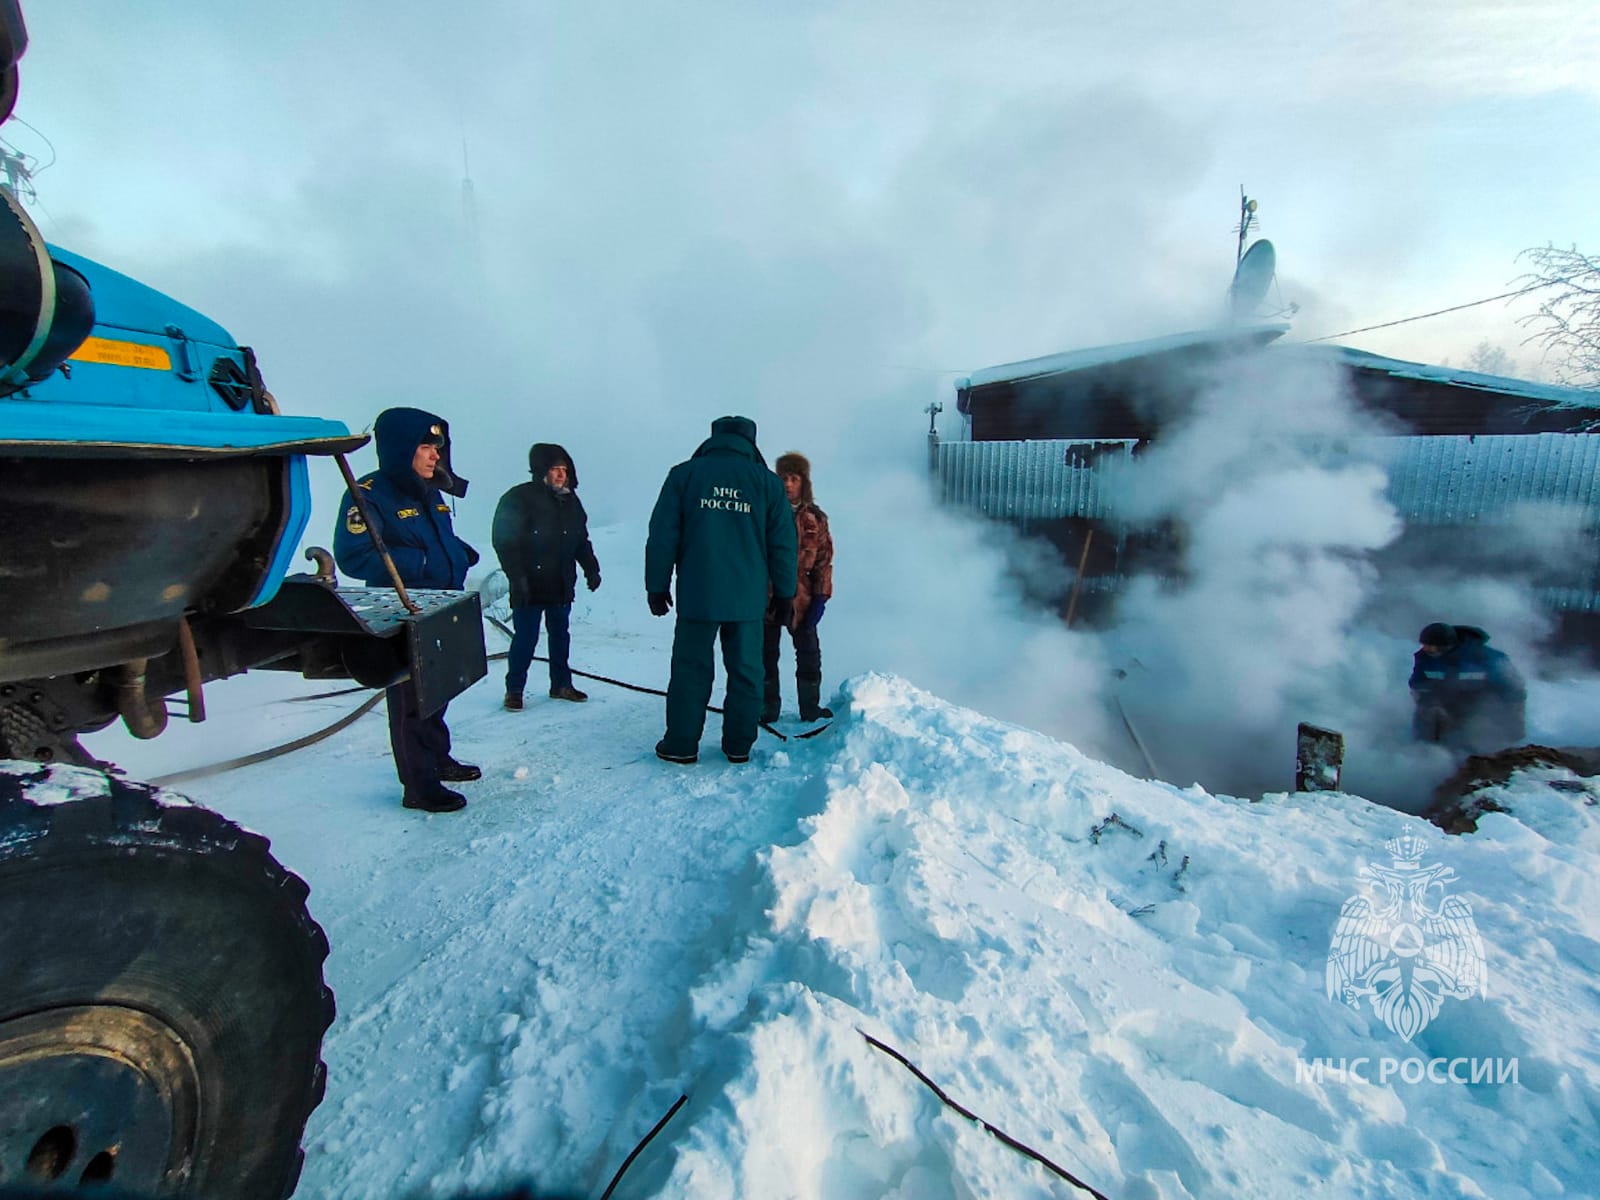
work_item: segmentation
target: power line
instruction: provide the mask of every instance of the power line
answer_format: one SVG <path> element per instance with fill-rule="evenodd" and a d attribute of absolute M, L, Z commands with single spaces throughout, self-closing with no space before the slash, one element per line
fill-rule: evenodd
<path fill-rule="evenodd" d="M 1314 338 L 1307 339 L 1307 344 L 1345 337 L 1360 333 L 1392 327 L 1520 296 L 1545 288 L 1571 282 L 1584 276 L 1597 273 L 1600 267 L 1579 272 L 1567 277 L 1538 281 L 1519 289 L 1493 296 L 1409 317 Z"/>

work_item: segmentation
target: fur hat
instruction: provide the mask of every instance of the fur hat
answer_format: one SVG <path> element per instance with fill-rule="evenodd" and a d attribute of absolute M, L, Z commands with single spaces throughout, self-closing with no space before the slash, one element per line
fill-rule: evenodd
<path fill-rule="evenodd" d="M 751 418 L 735 415 L 721 417 L 713 421 L 711 427 L 712 435 L 729 434 L 740 436 L 755 444 L 757 437 L 757 425 Z"/>
<path fill-rule="evenodd" d="M 808 459 L 798 452 L 790 451 L 778 456 L 774 469 L 779 476 L 794 474 L 801 478 L 800 499 L 803 503 L 814 503 L 811 479 L 811 468 Z"/>

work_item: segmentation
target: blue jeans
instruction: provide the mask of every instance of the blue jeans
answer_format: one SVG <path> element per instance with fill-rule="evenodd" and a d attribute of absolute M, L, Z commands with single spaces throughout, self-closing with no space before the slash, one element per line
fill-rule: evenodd
<path fill-rule="evenodd" d="M 571 603 L 558 605 L 519 607 L 511 611 L 514 633 L 507 660 L 506 693 L 521 695 L 526 685 L 529 668 L 538 646 L 541 619 L 549 631 L 548 650 L 550 689 L 572 686 L 572 675 L 568 661 L 570 646 L 569 623 Z"/>

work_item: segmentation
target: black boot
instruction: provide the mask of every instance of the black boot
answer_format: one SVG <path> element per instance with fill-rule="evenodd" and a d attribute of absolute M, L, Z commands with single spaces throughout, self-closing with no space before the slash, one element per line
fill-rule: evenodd
<path fill-rule="evenodd" d="M 461 763 L 450 757 L 445 757 L 441 762 L 439 768 L 439 779 L 444 782 L 465 782 L 479 780 L 482 776 L 482 769 L 476 765 Z"/>
<path fill-rule="evenodd" d="M 403 800 L 403 807 L 433 813 L 440 813 L 457 811 L 465 807 L 467 799 L 460 793 L 440 785 L 425 792 L 418 793 L 407 790 Z"/>
<path fill-rule="evenodd" d="M 686 753 L 678 753 L 667 750 L 664 738 L 655 745 L 655 755 L 664 761 L 682 765 L 688 765 L 697 763 L 697 752 Z"/>
<path fill-rule="evenodd" d="M 811 722 L 830 718 L 834 715 L 831 710 L 820 705 L 820 679 L 811 679 L 797 678 L 800 716 L 803 721 Z"/>

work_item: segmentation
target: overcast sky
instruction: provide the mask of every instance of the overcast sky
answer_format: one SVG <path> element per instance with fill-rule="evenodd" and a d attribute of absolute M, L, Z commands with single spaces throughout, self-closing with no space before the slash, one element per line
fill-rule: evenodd
<path fill-rule="evenodd" d="M 456 3 L 35 0 L 18 113 L 52 142 L 12 125 L 12 143 L 55 163 L 37 179 L 45 235 L 175 293 L 253 344 L 285 409 L 339 416 L 363 427 L 383 404 L 407 400 L 444 409 L 495 491 L 534 436 L 563 440 L 610 490 L 654 494 L 663 466 L 690 450 L 712 415 L 738 409 L 758 417 L 769 452 L 801 444 L 827 460 L 853 446 L 894 441 L 916 455 L 928 400 L 945 398 L 956 373 L 1065 349 L 1193 328 L 1215 318 L 1232 270 L 1240 184 L 1260 200 L 1260 231 L 1278 246 L 1281 300 L 1301 305 L 1294 336 L 1312 337 L 1492 295 L 1518 275 L 1517 251 L 1549 241 L 1600 250 L 1600 19 L 1591 0 L 1303 5 L 1002 3 Z M 1486 337 L 1532 368 L 1512 311 L 1498 304 L 1347 341 L 1399 356 L 1460 362 Z M 463 201 L 464 147 L 475 196 L 475 239 Z"/>

